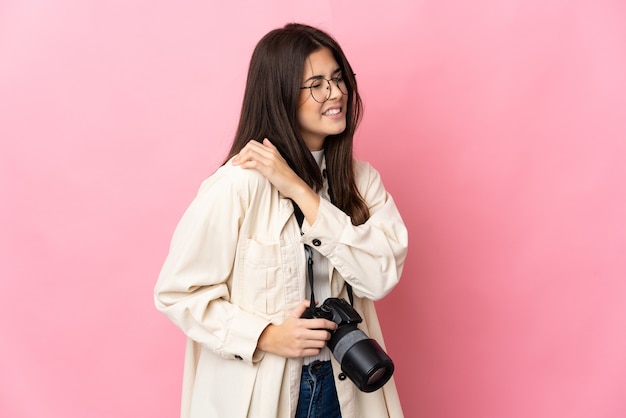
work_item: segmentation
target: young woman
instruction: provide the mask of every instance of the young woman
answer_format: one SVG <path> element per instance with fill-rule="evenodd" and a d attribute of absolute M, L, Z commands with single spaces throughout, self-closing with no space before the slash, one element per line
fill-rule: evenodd
<path fill-rule="evenodd" d="M 359 329 L 385 347 L 373 302 L 389 293 L 399 280 L 407 249 L 407 231 L 391 196 L 385 191 L 378 172 L 368 164 L 352 159 L 353 136 L 362 110 L 354 73 L 338 43 L 327 34 L 308 25 L 290 24 L 265 35 L 252 54 L 238 129 L 226 162 L 202 184 L 197 195 L 178 224 L 155 290 L 155 303 L 187 336 L 181 417 L 202 418 L 277 417 L 374 418 L 403 416 L 393 379 L 372 393 L 361 392 L 344 374 L 326 344 L 338 324 L 325 318 L 302 319 L 309 305 L 310 285 L 307 279 L 307 252 L 313 262 L 315 303 L 330 297 L 349 298 L 349 288 L 354 295 L 353 306 L 363 319 Z M 313 251 L 304 251 L 306 243 Z"/>

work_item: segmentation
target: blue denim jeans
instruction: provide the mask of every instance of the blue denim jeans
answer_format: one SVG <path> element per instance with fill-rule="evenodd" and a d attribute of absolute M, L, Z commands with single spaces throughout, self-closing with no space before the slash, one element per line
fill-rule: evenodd
<path fill-rule="evenodd" d="M 296 418 L 341 418 L 340 407 L 337 396 L 333 375 L 332 367 L 330 361 L 316 361 L 308 365 L 303 366 L 301 378 L 299 399 L 296 414 Z"/>

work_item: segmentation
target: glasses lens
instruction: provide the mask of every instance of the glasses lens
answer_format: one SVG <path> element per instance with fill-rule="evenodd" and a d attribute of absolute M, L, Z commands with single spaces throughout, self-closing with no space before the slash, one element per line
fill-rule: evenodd
<path fill-rule="evenodd" d="M 330 96 L 330 89 L 329 85 L 327 81 L 323 79 L 318 79 L 313 81 L 311 85 L 311 92 L 314 100 L 320 103 L 327 101 Z"/>
<path fill-rule="evenodd" d="M 345 82 L 342 76 L 338 76 L 331 79 L 332 80 L 319 79 L 312 82 L 310 90 L 314 100 L 320 103 L 326 102 L 330 97 L 332 93 L 332 89 L 337 89 L 344 95 L 348 94 L 347 87 Z"/>
<path fill-rule="evenodd" d="M 336 86 L 340 90 L 343 95 L 347 95 L 348 94 L 347 87 L 346 83 L 343 77 L 343 75 L 336 76 L 338 77 L 333 78 L 333 88 Z"/>

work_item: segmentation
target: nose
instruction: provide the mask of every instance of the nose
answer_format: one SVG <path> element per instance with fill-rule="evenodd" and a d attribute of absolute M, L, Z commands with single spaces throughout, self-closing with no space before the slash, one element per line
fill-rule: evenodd
<path fill-rule="evenodd" d="M 341 96 L 342 94 L 337 84 L 330 80 L 326 80 L 328 84 L 328 88 L 329 90 L 328 95 L 328 99 L 326 100 L 336 99 L 336 98 Z"/>

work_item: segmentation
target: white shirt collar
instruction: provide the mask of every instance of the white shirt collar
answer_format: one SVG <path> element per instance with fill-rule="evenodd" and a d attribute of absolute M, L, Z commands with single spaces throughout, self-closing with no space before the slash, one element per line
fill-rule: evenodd
<path fill-rule="evenodd" d="M 321 168 L 322 163 L 324 155 L 324 149 L 317 151 L 311 151 L 311 152 L 319 167 Z"/>

